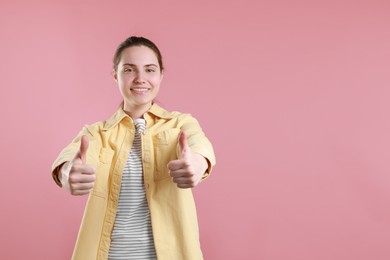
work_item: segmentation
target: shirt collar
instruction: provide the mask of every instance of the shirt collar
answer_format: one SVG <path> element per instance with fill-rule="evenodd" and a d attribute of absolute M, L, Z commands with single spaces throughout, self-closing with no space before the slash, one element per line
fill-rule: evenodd
<path fill-rule="evenodd" d="M 103 130 L 108 130 L 115 126 L 125 118 L 132 120 L 126 113 L 123 109 L 123 105 L 121 105 L 115 113 L 109 119 L 105 121 L 103 126 Z M 173 118 L 173 114 L 167 111 L 155 103 L 153 103 L 150 109 L 145 114 L 153 115 L 159 118 L 170 119 L 168 118 Z M 144 116 L 146 120 L 148 116 Z"/>

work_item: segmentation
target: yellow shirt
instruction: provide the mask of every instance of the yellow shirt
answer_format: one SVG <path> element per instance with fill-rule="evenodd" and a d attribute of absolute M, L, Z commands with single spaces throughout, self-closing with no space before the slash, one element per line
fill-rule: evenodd
<path fill-rule="evenodd" d="M 196 119 L 190 115 L 177 112 L 168 112 L 154 103 L 149 111 L 144 114 L 147 128 L 142 137 L 142 152 L 144 183 L 151 216 L 154 241 L 158 260 L 196 260 L 203 259 L 200 247 L 196 211 L 191 189 L 180 189 L 172 181 L 167 168 L 168 161 L 178 159 L 178 136 L 182 129 L 188 134 L 187 142 L 192 151 L 203 155 L 208 161 L 209 167 L 203 178 L 208 177 L 215 162 L 213 149 L 211 144 L 204 134 Z M 53 164 L 52 169 L 52 175 L 57 184 L 61 186 L 57 174 L 58 166 L 73 159 L 80 146 L 81 135 L 88 135 L 89 142 L 86 163 L 96 167 L 96 180 L 87 202 L 72 259 L 79 260 L 107 259 L 110 245 L 111 234 L 115 219 L 121 183 L 122 172 L 133 142 L 135 130 L 132 119 L 120 108 L 110 119 L 90 125 L 86 125 L 74 140 L 60 154 Z"/>

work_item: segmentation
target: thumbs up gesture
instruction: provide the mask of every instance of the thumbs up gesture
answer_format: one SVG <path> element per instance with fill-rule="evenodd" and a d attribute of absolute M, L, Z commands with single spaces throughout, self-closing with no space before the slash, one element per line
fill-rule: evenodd
<path fill-rule="evenodd" d="M 206 159 L 202 155 L 195 153 L 193 153 L 187 143 L 187 135 L 185 132 L 181 132 L 179 138 L 179 142 L 180 154 L 178 159 L 170 161 L 167 166 L 169 170 L 171 176 L 174 183 L 176 183 L 179 188 L 190 188 L 194 187 L 199 184 L 200 181 L 208 166 Z"/>
<path fill-rule="evenodd" d="M 63 186 L 73 195 L 84 195 L 89 193 L 94 186 L 95 176 L 95 171 L 94 167 L 90 165 L 86 165 L 86 156 L 89 144 L 88 138 L 86 136 L 82 136 L 79 150 L 75 156 L 72 161 L 65 163 L 61 168 L 59 172 L 59 177 Z"/>

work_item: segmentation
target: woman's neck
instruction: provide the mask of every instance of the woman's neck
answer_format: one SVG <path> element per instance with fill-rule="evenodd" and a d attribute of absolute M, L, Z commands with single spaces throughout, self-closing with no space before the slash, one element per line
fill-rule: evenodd
<path fill-rule="evenodd" d="M 152 105 L 152 103 L 140 105 L 132 105 L 124 103 L 123 108 L 123 109 L 127 115 L 128 114 L 132 119 L 143 118 L 143 115 L 149 110 Z"/>

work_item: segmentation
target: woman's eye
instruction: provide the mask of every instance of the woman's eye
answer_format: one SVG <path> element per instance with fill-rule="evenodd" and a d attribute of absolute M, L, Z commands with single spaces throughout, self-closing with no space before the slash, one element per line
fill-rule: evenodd
<path fill-rule="evenodd" d="M 129 68 L 127 68 L 123 70 L 125 71 L 123 72 L 133 72 L 133 69 Z"/>
<path fill-rule="evenodd" d="M 150 72 L 155 72 L 155 70 L 153 69 L 148 69 L 145 71 Z"/>

